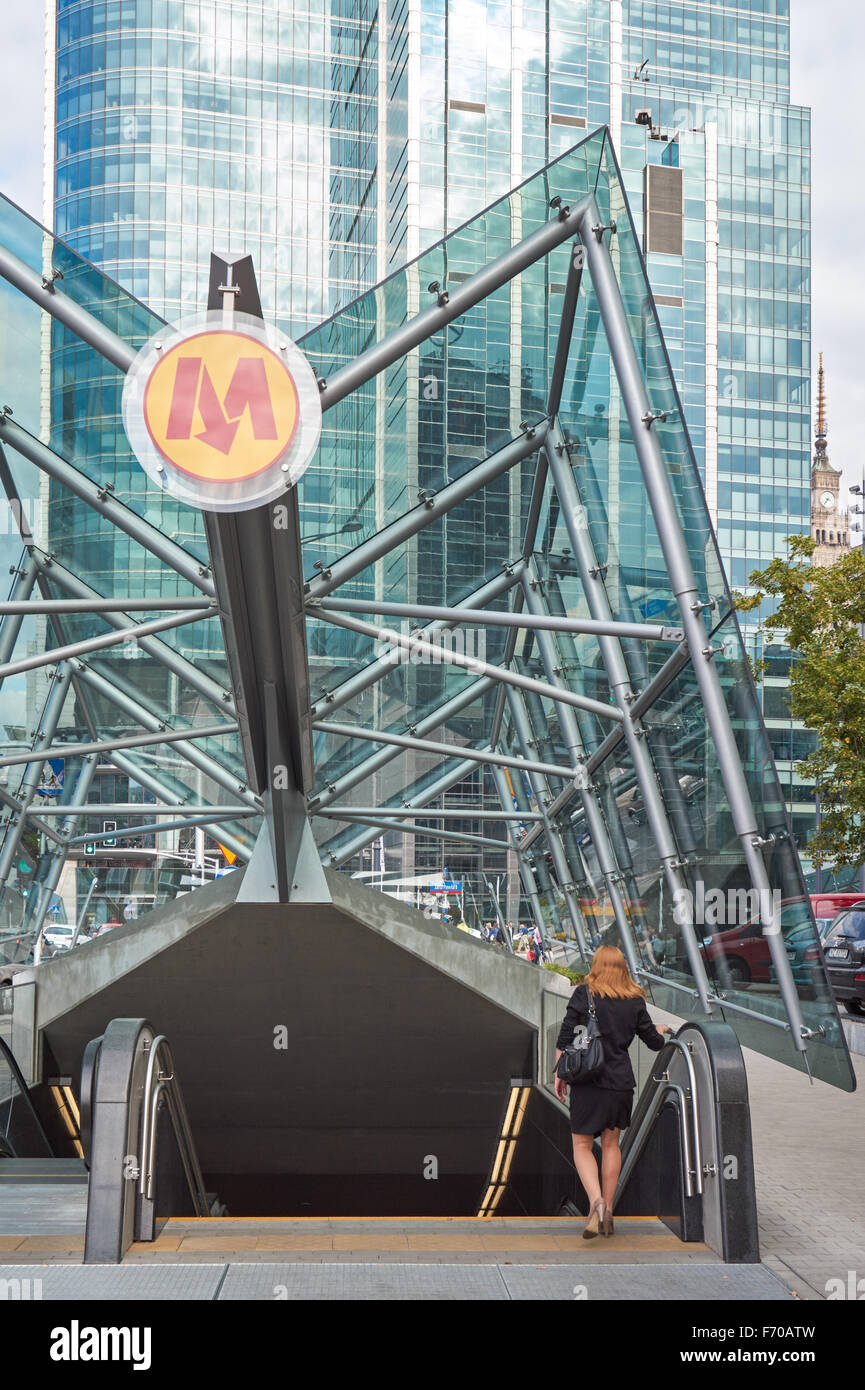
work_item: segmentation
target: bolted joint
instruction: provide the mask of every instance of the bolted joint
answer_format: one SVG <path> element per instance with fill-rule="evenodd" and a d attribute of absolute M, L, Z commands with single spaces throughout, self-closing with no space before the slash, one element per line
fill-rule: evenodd
<path fill-rule="evenodd" d="M 724 649 L 722 645 L 709 645 L 701 649 L 702 653 L 707 660 L 713 659 L 717 654 L 723 654 Z"/>
<path fill-rule="evenodd" d="M 608 224 L 599 224 L 592 227 L 591 230 L 593 234 L 599 242 L 603 239 L 603 235 L 607 230 L 614 236 L 617 231 L 617 224 L 614 219 Z"/>
<path fill-rule="evenodd" d="M 417 496 L 427 509 L 433 508 L 435 505 L 436 497 L 434 493 L 429 493 L 424 489 L 419 489 Z"/>
<path fill-rule="evenodd" d="M 600 577 L 605 580 L 607 574 L 608 566 L 605 564 L 592 567 L 589 570 L 589 574 L 593 579 Z"/>
<path fill-rule="evenodd" d="M 776 843 L 776 836 L 772 833 L 765 837 L 756 836 L 751 839 L 751 844 L 753 848 L 760 849 L 771 846 Z"/>
<path fill-rule="evenodd" d="M 324 378 L 317 378 L 317 385 L 320 393 L 324 393 L 327 388 L 327 380 Z"/>
<path fill-rule="evenodd" d="M 428 292 L 437 295 L 437 303 L 439 307 L 444 307 L 449 301 L 449 293 L 441 288 L 440 282 L 434 281 L 428 285 Z"/>
<path fill-rule="evenodd" d="M 649 430 L 656 421 L 662 423 L 667 420 L 667 411 L 648 411 L 642 415 L 641 419 L 643 423 Z"/>
<path fill-rule="evenodd" d="M 55 283 L 64 279 L 63 273 L 56 268 L 51 274 L 42 279 L 42 288 L 50 293 L 54 293 L 55 287 Z"/>
<path fill-rule="evenodd" d="M 696 614 L 700 614 L 704 611 L 710 611 L 715 609 L 716 603 L 714 599 L 703 602 L 698 600 L 690 605 L 690 611 Z"/>
<path fill-rule="evenodd" d="M 320 577 L 328 580 L 332 577 L 332 573 L 331 569 L 325 566 L 322 561 L 316 561 L 313 566 L 314 570 L 320 571 Z"/>
<path fill-rule="evenodd" d="M 536 426 L 526 421 L 521 421 L 519 427 L 522 432 L 529 438 L 533 438 L 536 431 Z"/>
<path fill-rule="evenodd" d="M 549 201 L 549 207 L 557 212 L 559 220 L 565 220 L 570 212 L 570 206 L 564 203 L 560 195 L 557 195 Z"/>
<path fill-rule="evenodd" d="M 4 405 L 0 411 L 0 424 L 4 423 L 6 418 L 13 416 L 13 409 L 8 405 Z"/>

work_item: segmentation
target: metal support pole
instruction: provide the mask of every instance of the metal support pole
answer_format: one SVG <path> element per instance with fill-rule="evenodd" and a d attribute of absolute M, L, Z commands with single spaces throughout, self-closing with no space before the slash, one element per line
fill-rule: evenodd
<path fill-rule="evenodd" d="M 555 765 L 522 760 L 514 756 L 476 750 L 464 745 L 453 745 L 381 730 L 369 730 L 355 725 L 334 723 L 329 721 L 314 721 L 313 728 L 334 736 L 389 744 L 397 748 L 433 754 L 443 757 L 462 756 L 478 763 L 504 767 L 512 767 L 528 772 L 535 771 L 562 777 L 568 776 L 568 770 Z"/>
<path fill-rule="evenodd" d="M 167 630 L 173 629 L 219 615 L 214 608 L 157 619 L 144 624 L 135 624 L 101 636 L 69 644 L 61 648 L 45 650 L 37 655 L 7 664 L 0 668 L 0 681 L 10 676 L 103 649 L 128 641 L 136 642 L 142 638 Z"/>
<path fill-rule="evenodd" d="M 625 308 L 606 241 L 591 232 L 600 219 L 593 197 L 579 227 L 592 281 L 671 586 L 679 606 L 683 626 L 736 831 L 741 843 L 752 884 L 767 909 L 764 929 L 796 1050 L 805 1052 L 810 1033 L 804 1025 L 797 992 L 780 927 L 774 913 L 772 889 L 762 853 L 763 837 L 760 833 L 703 617 L 703 608 L 655 423 L 655 415 L 644 383 Z"/>
<path fill-rule="evenodd" d="M 421 502 L 348 553 L 329 565 L 307 582 L 305 589 L 307 601 L 322 598 L 387 554 L 392 552 L 414 535 L 526 458 L 540 449 L 546 436 L 547 421 L 543 420 L 447 485 L 435 494 L 426 496 Z"/>
<path fill-rule="evenodd" d="M 518 843 L 509 823 L 505 823 L 511 848 L 516 855 L 519 873 L 525 895 L 528 900 L 535 923 L 542 936 L 546 934 L 546 925 L 538 893 L 528 860 L 521 852 Z M 493 768 L 493 777 L 503 809 L 512 805 L 511 791 L 503 770 L 498 768 Z"/>
<path fill-rule="evenodd" d="M 38 467 L 42 473 L 55 479 L 112 525 L 125 534 L 208 597 L 215 596 L 215 589 L 207 566 L 138 515 L 130 508 L 113 496 L 109 487 L 98 485 L 7 416 L 0 416 L 0 444 L 10 446 Z"/>
<path fill-rule="evenodd" d="M 431 801 L 443 794 L 476 769 L 476 763 L 465 760 L 450 768 L 410 799 L 399 804 L 407 811 L 420 810 Z M 338 869 L 378 837 L 379 831 L 375 829 L 360 834 L 346 841 L 341 833 L 320 847 L 322 863 Z"/>
<path fill-rule="evenodd" d="M 29 610 L 29 596 L 32 592 L 37 574 L 37 566 L 33 556 L 28 553 L 22 566 L 16 572 L 16 577 L 10 595 L 10 601 L 4 605 L 0 605 L 0 610 L 6 614 L 0 629 L 0 666 L 7 664 L 11 658 L 24 617 Z M 16 611 L 19 606 L 21 611 Z"/>
<path fill-rule="evenodd" d="M 54 850 L 44 879 L 40 887 L 39 897 L 34 907 L 30 925 L 34 938 L 34 962 L 39 959 L 44 920 L 68 856 L 68 840 L 74 833 L 79 817 L 76 812 L 86 803 L 98 760 L 95 754 L 83 760 L 69 807 L 70 812 L 62 824 L 61 833 L 67 844 Z"/>
<path fill-rule="evenodd" d="M 327 598 L 314 603 L 309 612 L 374 614 L 382 616 L 439 620 L 451 627 L 466 625 L 497 626 L 597 636 L 608 635 L 646 641 L 682 642 L 684 635 L 681 629 L 656 625 L 617 622 L 612 619 L 604 622 L 543 614 L 538 615 L 497 610 L 486 610 L 368 600 L 332 599 Z"/>
<path fill-rule="evenodd" d="M 453 289 L 437 293 L 437 302 L 396 329 L 345 366 L 337 370 L 321 388 L 322 409 L 327 410 L 430 337 L 441 331 L 448 324 L 575 235 L 582 222 L 589 200 L 585 197 L 572 208 L 561 206 L 557 217 L 539 228 Z"/>
<path fill-rule="evenodd" d="M 643 799 L 648 822 L 672 903 L 693 901 L 688 882 L 680 866 L 680 853 L 669 823 L 642 724 L 632 719 L 630 709 L 634 693 L 620 640 L 617 636 L 601 635 L 598 640 L 611 691 L 624 717 L 623 727 L 625 740 Z M 589 609 L 593 616 L 604 623 L 612 618 L 611 607 L 565 443 L 557 421 L 551 427 L 547 450 L 548 462 Z M 682 936 L 692 977 L 704 1012 L 711 1014 L 711 989 L 693 925 L 682 926 Z M 536 595 L 540 582 L 535 570 L 525 581 Z"/>
<path fill-rule="evenodd" d="M 221 807 L 202 815 L 194 815 L 165 822 L 154 822 L 114 831 L 74 836 L 68 842 L 70 846 L 88 843 L 102 843 L 109 839 L 118 841 L 138 838 L 144 835 L 155 835 L 178 829 L 219 825 L 219 819 L 223 812 Z M 247 817 L 253 815 L 247 808 L 224 808 L 236 818 Z M 101 813 L 102 808 L 97 802 L 93 807 L 93 811 Z M 252 851 L 247 849 L 243 852 L 248 856 Z"/>
<path fill-rule="evenodd" d="M 437 646 L 414 636 L 365 623 L 342 614 L 321 612 L 327 621 L 376 640 L 395 644 L 414 652 L 431 657 L 434 661 L 467 669 L 480 676 L 488 676 L 505 684 L 528 690 L 567 705 L 586 710 L 600 717 L 621 722 L 623 717 L 618 709 L 562 688 L 551 689 L 549 685 L 505 668 Z"/>
<path fill-rule="evenodd" d="M 123 752 L 115 752 L 112 756 L 112 762 L 136 784 L 156 795 L 168 806 L 176 806 L 179 812 L 186 814 L 187 810 L 183 797 L 158 776 L 146 769 L 139 766 Z M 253 847 L 240 840 L 214 818 L 213 823 L 217 825 L 219 842 L 247 862 L 251 856 Z M 227 814 L 233 819 L 232 808 L 224 809 L 220 807 L 213 810 L 221 816 Z"/>
<path fill-rule="evenodd" d="M 154 733 L 164 731 L 163 721 L 144 706 L 129 696 L 109 680 L 82 662 L 75 662 L 75 672 L 86 684 L 109 700 L 145 729 Z M 260 812 L 262 808 L 259 800 L 236 775 L 216 762 L 187 739 L 174 741 L 173 748 L 184 760 L 192 764 L 219 785 L 240 798 L 247 805 Z"/>
<path fill-rule="evenodd" d="M 619 888 L 621 874 L 595 790 L 589 785 L 584 766 L 584 748 L 574 710 L 560 698 L 567 690 L 558 672 L 555 646 L 550 633 L 539 630 L 535 636 L 545 673 L 553 690 L 551 696 L 556 702 L 560 728 L 575 769 L 582 774 L 577 780 L 588 828 L 610 900 L 625 955 L 633 976 L 639 964 L 627 914 Z M 529 612 L 543 612 L 540 597 L 527 581 L 528 570 L 523 581 L 523 592 Z"/>
<path fill-rule="evenodd" d="M 554 928 L 564 931 L 552 877 L 547 867 L 545 855 L 541 854 L 536 858 L 531 855 L 537 874 L 537 881 L 550 906 L 550 915 Z M 508 772 L 503 781 L 496 780 L 497 791 L 502 786 L 508 787 L 513 800 L 520 810 L 530 811 L 531 802 L 521 775 L 522 770 L 528 772 L 527 768 L 523 768 L 512 778 Z M 512 831 L 510 837 L 512 846 L 520 862 L 529 863 L 529 857 L 523 855 L 519 838 L 510 825 L 507 828 Z"/>
<path fill-rule="evenodd" d="M 523 822 L 527 820 L 541 822 L 544 818 L 539 812 L 521 811 L 512 811 L 506 812 L 473 806 L 461 807 L 439 808 L 433 811 L 427 810 L 421 813 L 425 818 L 440 819 L 492 820 L 498 822 L 504 820 Z M 350 816 L 365 820 L 369 817 L 405 817 L 407 813 L 402 807 L 390 809 L 386 807 L 360 806 L 349 805 L 339 806 L 330 805 L 327 810 L 316 809 L 316 814 L 335 819 L 342 819 Z"/>
<path fill-rule="evenodd" d="M 509 847 L 507 842 L 469 833 L 416 825 L 403 821 L 379 819 L 374 816 L 346 814 L 341 818 L 350 823 L 370 825 L 385 831 L 392 831 L 416 837 L 426 836 L 431 838 L 483 846 L 502 851 Z"/>
<path fill-rule="evenodd" d="M 19 792 L 20 810 L 8 825 L 0 854 L 0 887 L 5 886 L 22 836 L 30 806 L 37 792 L 45 761 L 44 757 L 29 764 L 23 778 Z M 48 747 L 54 737 L 68 689 L 71 676 L 71 666 L 67 663 L 62 663 L 55 672 L 37 729 L 33 747 L 37 750 Z"/>
<path fill-rule="evenodd" d="M 549 820 L 546 809 L 549 788 L 540 774 L 535 772 L 528 774 L 537 806 L 543 817 L 545 835 L 552 855 L 554 867 L 565 902 L 574 937 L 578 944 L 581 956 L 588 961 L 586 940 L 582 915 L 574 895 L 572 877 L 561 840 L 553 823 Z M 528 760 L 531 752 L 532 732 L 520 693 L 509 689 L 506 693 L 514 730 L 523 756 Z"/>
<path fill-rule="evenodd" d="M 323 789 L 310 799 L 308 805 L 309 813 L 314 814 L 328 806 L 348 791 L 371 776 L 399 755 L 400 749 L 396 746 L 383 748 L 363 760 L 333 782 L 326 781 Z M 414 726 L 416 737 L 424 737 L 480 698 L 494 685 L 491 679 L 482 678 L 456 694 Z M 456 748 L 451 756 L 459 755 L 463 751 Z"/>
<path fill-rule="evenodd" d="M 390 671 L 409 661 L 409 653 L 400 648 L 394 648 L 312 702 L 310 708 L 311 719 L 315 719 L 334 712 L 364 692 Z M 524 567 L 524 561 L 520 559 L 505 568 L 502 573 L 469 595 L 463 602 L 481 608 L 508 591 L 517 583 Z M 455 627 L 458 623 L 463 604 L 456 603 L 453 620 L 431 622 L 417 634 L 427 640 L 437 633 Z"/>
<path fill-rule="evenodd" d="M 165 730 L 155 734 L 143 734 L 79 744 L 59 744 L 52 748 L 45 750 L 44 754 L 29 752 L 0 758 L 0 768 L 31 762 L 41 756 L 45 758 L 69 758 L 75 756 L 86 756 L 92 753 L 104 754 L 124 748 L 139 748 L 163 743 L 169 744 L 188 739 L 198 739 L 223 736 L 238 731 L 236 721 L 202 728 L 194 727 L 178 731 Z"/>
<path fill-rule="evenodd" d="M 209 677 L 190 660 L 156 636 L 138 638 L 141 650 L 175 675 L 183 682 L 222 712 L 235 713 L 230 691 Z M 97 605 L 101 595 L 53 558 L 35 546 L 33 553 L 41 572 L 54 584 L 74 596 L 94 600 Z M 122 613 L 105 612 L 105 620 L 111 627 L 120 628 L 127 625 L 126 615 Z"/>

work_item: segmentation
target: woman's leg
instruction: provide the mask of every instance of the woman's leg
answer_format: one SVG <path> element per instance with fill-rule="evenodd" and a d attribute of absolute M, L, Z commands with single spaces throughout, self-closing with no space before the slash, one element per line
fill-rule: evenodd
<path fill-rule="evenodd" d="M 621 1150 L 619 1144 L 619 1129 L 606 1129 L 601 1134 L 602 1154 L 601 1173 L 605 1205 L 611 1206 L 613 1200 L 621 1169 Z"/>
<path fill-rule="evenodd" d="M 572 1134 L 575 1167 L 589 1200 L 590 1207 L 601 1195 L 601 1189 L 598 1172 L 598 1166 L 593 1150 L 594 1137 L 590 1135 Z"/>

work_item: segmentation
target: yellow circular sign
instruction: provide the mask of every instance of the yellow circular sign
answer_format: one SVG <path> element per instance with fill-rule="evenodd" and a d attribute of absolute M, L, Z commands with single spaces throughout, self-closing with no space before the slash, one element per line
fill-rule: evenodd
<path fill-rule="evenodd" d="M 158 454 L 183 474 L 206 483 L 233 483 L 252 478 L 272 467 L 289 450 L 297 430 L 300 411 L 297 384 L 278 352 L 252 334 L 213 328 L 183 339 L 164 352 L 155 363 L 144 387 L 142 405 L 145 428 Z"/>

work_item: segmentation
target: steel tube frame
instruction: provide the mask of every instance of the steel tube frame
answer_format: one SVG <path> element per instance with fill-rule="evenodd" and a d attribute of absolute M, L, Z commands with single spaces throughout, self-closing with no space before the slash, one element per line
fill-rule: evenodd
<path fill-rule="evenodd" d="M 633 719 L 630 708 L 634 697 L 630 675 L 619 638 L 611 635 L 601 635 L 598 640 L 611 691 L 624 717 L 623 734 L 642 796 L 650 829 L 672 901 L 681 901 L 676 895 L 690 890 L 680 866 L 680 852 L 670 825 L 642 725 Z M 547 457 L 584 593 L 593 616 L 606 623 L 612 616 L 611 606 L 562 433 L 557 420 L 552 426 L 547 443 Z M 691 971 L 703 1010 L 711 1015 L 711 989 L 695 933 L 683 926 L 682 936 Z M 530 586 L 540 581 L 527 575 L 524 582 Z"/>
<path fill-rule="evenodd" d="M 550 788 L 540 773 L 528 773 L 537 806 L 542 814 L 545 834 L 570 920 L 573 935 L 583 959 L 588 961 L 586 937 L 584 932 L 582 915 L 573 893 L 573 875 L 557 830 L 547 815 L 546 808 Z M 520 693 L 509 688 L 505 695 L 519 746 L 524 758 L 529 761 L 533 739 L 529 719 Z"/>
<path fill-rule="evenodd" d="M 97 816 L 108 815 L 121 815 L 128 816 L 141 814 L 150 816 L 176 813 L 178 809 L 188 811 L 190 815 L 209 814 L 232 817 L 261 815 L 260 809 L 247 804 L 231 805 L 218 805 L 175 803 L 161 807 L 148 803 L 131 802 L 125 803 L 99 803 L 88 803 L 87 815 Z M 61 815 L 68 812 L 68 805 L 44 808 L 45 812 L 50 815 Z M 89 841 L 98 837 L 86 835 L 78 838 Z M 139 828 L 135 833 L 141 833 Z"/>
<path fill-rule="evenodd" d="M 72 798 L 69 804 L 70 812 L 61 828 L 64 845 L 55 847 L 44 879 L 39 887 L 40 896 L 35 906 L 29 925 L 34 938 L 34 961 L 38 961 L 43 926 L 50 902 L 59 881 L 68 853 L 66 845 L 75 828 L 80 817 L 79 810 L 86 802 L 97 764 L 97 757 L 93 755 L 85 759 L 79 772 Z M 75 921 L 78 917 L 76 890 L 76 904 Z"/>
<path fill-rule="evenodd" d="M 154 835 L 180 829 L 192 828 L 198 826 L 219 825 L 219 820 L 213 815 L 192 816 L 167 822 L 159 822 L 91 835 L 72 836 L 66 843 L 69 847 L 87 843 L 103 843 L 106 839 L 124 840 L 136 838 L 145 834 Z M 247 808 L 235 809 L 235 816 L 239 818 L 253 815 Z M 98 812 L 101 808 L 96 804 L 93 808 Z M 251 851 L 246 849 L 244 853 L 248 855 Z M 221 814 L 223 808 L 218 808 Z"/>
<path fill-rule="evenodd" d="M 419 811 L 415 814 L 434 819 L 462 819 L 524 822 L 528 820 L 541 822 L 544 818 L 539 812 L 505 811 L 474 807 L 452 807 L 431 811 Z M 336 806 L 330 805 L 327 810 L 317 810 L 315 814 L 340 819 L 343 813 L 364 819 L 370 816 L 380 816 L 391 815 L 403 817 L 408 814 L 403 808 Z"/>
<path fill-rule="evenodd" d="M 584 745 L 574 710 L 558 698 L 566 688 L 557 670 L 557 657 L 553 635 L 546 631 L 537 630 L 535 637 L 545 673 L 551 685 L 563 737 L 574 765 L 574 773 L 589 831 L 632 975 L 639 963 L 627 915 L 618 884 L 623 875 L 621 867 L 618 863 L 596 791 L 588 781 L 585 771 Z M 541 600 L 529 581 L 531 571 L 527 570 L 523 577 L 522 585 L 526 605 L 530 612 L 543 612 Z"/>
<path fill-rule="evenodd" d="M 201 671 L 187 658 L 164 642 L 157 636 L 139 638 L 141 650 L 165 667 L 212 705 L 233 715 L 236 711 L 229 691 Z M 34 545 L 33 552 L 41 572 L 46 579 L 75 596 L 100 601 L 101 595 L 38 547 Z M 105 617 L 106 623 L 116 628 L 124 626 L 124 614 L 107 611 Z"/>
<path fill-rule="evenodd" d="M 56 287 L 56 282 L 46 289 L 41 275 L 5 247 L 0 246 L 0 275 L 26 296 L 67 327 L 80 338 L 98 351 L 123 372 L 129 370 L 137 352 L 87 311 Z"/>
<path fill-rule="evenodd" d="M 0 885 L 5 885 L 17 851 L 27 818 L 30 806 L 37 792 L 45 760 L 45 756 L 30 763 L 25 772 L 19 792 L 20 809 L 16 819 L 10 819 L 0 853 Z M 35 746 L 49 746 L 54 736 L 68 690 L 72 672 L 69 663 L 62 663 L 55 672 L 50 689 L 41 714 L 35 738 Z M 54 809 L 68 815 L 68 807 L 43 809 Z"/>
<path fill-rule="evenodd" d="M 565 688 L 552 688 L 545 683 L 502 667 L 440 647 L 416 637 L 356 620 L 344 614 L 319 611 L 328 622 L 374 639 L 402 647 L 433 658 L 433 664 L 453 665 L 518 688 L 533 691 L 538 694 L 620 723 L 624 717 L 617 708 L 574 693 Z"/>
<path fill-rule="evenodd" d="M 69 644 L 64 647 L 44 651 L 36 656 L 0 666 L 0 680 L 13 675 L 110 647 L 126 641 L 134 641 L 166 630 L 175 629 L 204 619 L 219 616 L 216 607 L 159 619 L 118 629 L 105 635 Z"/>
<path fill-rule="evenodd" d="M 10 599 L 7 603 L 0 605 L 0 613 L 5 615 L 0 634 L 0 666 L 5 665 L 11 659 L 24 617 L 30 610 L 30 595 L 36 582 L 37 572 L 37 564 L 32 555 L 27 552 L 23 567 L 17 569 Z"/>
<path fill-rule="evenodd" d="M 395 821 L 390 822 L 386 819 L 378 819 L 368 816 L 356 816 L 346 815 L 342 818 L 348 823 L 363 824 L 376 827 L 381 830 L 407 834 L 414 837 L 428 836 L 432 838 L 478 845 L 505 852 L 509 847 L 508 842 L 465 832 L 458 832 L 435 828 L 416 826 L 406 822 Z"/>
<path fill-rule="evenodd" d="M 114 611 L 131 612 L 181 611 L 194 610 L 203 614 L 214 611 L 213 603 L 205 597 L 200 598 L 146 599 L 126 596 L 121 598 L 102 598 L 98 600 L 70 599 L 47 600 L 43 599 L 19 601 L 0 602 L 0 618 L 7 615 L 52 614 L 74 614 L 81 613 L 98 615 L 102 612 Z"/>
<path fill-rule="evenodd" d="M 564 778 L 572 774 L 557 765 L 528 761 L 510 755 L 474 750 L 463 745 L 451 745 L 382 730 L 368 730 L 359 726 L 338 724 L 327 721 L 313 721 L 313 729 L 335 736 L 388 744 L 402 749 L 434 754 L 443 757 L 463 757 L 480 763 L 503 767 L 510 767 L 529 772 L 537 771 Z"/>
<path fill-rule="evenodd" d="M 428 802 L 445 793 L 477 767 L 475 763 L 464 760 L 446 771 L 415 796 L 404 808 L 408 811 L 415 810 L 420 811 Z M 378 832 L 374 830 L 359 835 L 345 842 L 340 834 L 320 847 L 323 864 L 327 858 L 330 867 L 339 868 L 368 845 L 377 837 Z M 342 842 L 334 844 L 333 840 Z"/>
<path fill-rule="evenodd" d="M 165 732 L 164 722 L 106 678 L 82 662 L 76 665 L 76 673 L 92 688 L 104 696 L 149 732 Z M 194 745 L 188 738 L 173 742 L 173 748 L 184 759 L 227 790 L 240 796 L 245 803 L 260 812 L 262 808 L 259 799 L 249 790 L 236 774 L 231 772 Z"/>
<path fill-rule="evenodd" d="M 132 735 L 121 738 L 77 744 L 59 744 L 43 753 L 46 759 L 85 756 L 95 752 L 101 754 L 124 748 L 134 748 L 174 742 L 185 739 L 198 739 L 208 737 L 217 737 L 237 731 L 236 722 L 207 727 L 173 731 L 166 729 L 165 733 Z M 29 762 L 42 755 L 30 752 L 0 758 L 0 768 Z"/>
<path fill-rule="evenodd" d="M 325 713 L 332 713 L 364 692 L 391 671 L 409 662 L 408 654 L 403 654 L 402 649 L 395 650 L 378 658 L 353 676 L 311 702 L 310 708 L 311 718 L 315 719 Z M 464 600 L 464 604 L 475 604 L 481 607 L 512 588 L 518 581 L 524 563 L 521 559 L 505 567 L 502 573 L 476 590 Z M 435 621 L 428 624 L 419 635 L 429 636 L 438 631 L 449 630 L 458 624 L 459 619 L 456 615 L 453 621 Z M 462 602 L 453 606 L 455 615 L 461 612 Z"/>
<path fill-rule="evenodd" d="M 399 747 L 386 747 L 364 759 L 332 782 L 326 782 L 325 787 L 308 801 L 309 814 L 314 814 L 369 777 L 399 755 Z M 492 679 L 482 678 L 456 694 L 414 726 L 415 736 L 424 737 L 486 693 L 493 685 Z"/>
<path fill-rule="evenodd" d="M 528 859 L 523 853 L 510 825 L 506 823 L 507 834 L 510 841 L 510 846 L 516 857 L 519 876 L 536 925 L 542 936 L 546 935 L 546 926 L 538 892 Z M 493 767 L 493 778 L 503 809 L 512 803 L 511 792 L 503 768 Z M 548 895 L 552 902 L 552 894 L 549 890 Z"/>
<path fill-rule="evenodd" d="M 7 416 L 0 418 L 0 443 L 10 446 L 38 467 L 40 471 L 57 480 L 70 492 L 207 596 L 212 598 L 215 594 L 215 588 L 206 566 L 112 495 L 109 489 L 94 483 L 76 468 Z"/>
<path fill-rule="evenodd" d="M 773 903 L 771 885 L 761 850 L 761 836 L 702 614 L 703 608 L 646 389 L 610 253 L 603 235 L 596 237 L 591 228 L 601 220 L 596 201 L 590 197 L 579 228 L 614 367 L 672 589 L 678 603 L 684 629 L 736 831 L 741 844 L 753 887 L 761 894 L 760 902 Z M 764 929 L 796 1050 L 807 1051 L 807 1035 L 790 964 L 773 908 L 770 921 Z"/>
<path fill-rule="evenodd" d="M 162 799 L 168 807 L 174 807 L 179 811 L 185 813 L 187 809 L 182 796 L 158 775 L 149 769 L 139 767 L 123 752 L 113 753 L 112 762 L 134 782 Z M 221 822 L 214 821 L 219 827 L 219 842 L 234 852 L 246 862 L 251 856 L 253 847 L 236 838 L 227 828 L 223 828 Z M 222 807 L 214 807 L 213 811 L 221 816 L 225 814 Z M 228 807 L 229 815 L 233 808 Z M 238 818 L 235 814 L 232 819 Z"/>
<path fill-rule="evenodd" d="M 512 825 L 508 824 L 507 828 L 513 848 L 521 864 L 534 865 L 539 888 L 545 894 L 550 905 L 550 915 L 554 922 L 555 928 L 564 932 L 564 927 L 558 907 L 558 902 L 552 876 L 548 869 L 545 856 L 522 856 L 520 838 L 513 829 Z M 521 775 L 512 777 L 506 772 L 503 776 L 494 778 L 500 801 L 502 789 L 506 788 L 510 790 L 512 800 L 510 804 L 515 803 L 518 809 L 529 811 L 531 807 L 531 799 Z M 534 875 L 530 873 L 531 881 L 534 882 Z M 531 783 L 531 774 L 526 773 Z"/>
<path fill-rule="evenodd" d="M 498 610 L 485 610 L 369 600 L 332 599 L 326 598 L 316 602 L 310 609 L 313 614 L 320 612 L 375 614 L 383 616 L 430 619 L 446 622 L 448 629 L 464 625 L 499 626 L 533 630 L 537 629 L 594 636 L 607 635 L 649 641 L 682 642 L 684 634 L 681 629 L 644 624 L 619 623 L 611 619 L 604 622 L 588 619 L 574 619 L 546 614 L 538 615 Z"/>
<path fill-rule="evenodd" d="M 547 420 L 542 420 L 516 439 L 511 441 L 461 476 L 421 502 L 307 581 L 305 587 L 307 602 L 324 597 L 445 514 L 540 448 L 545 438 L 548 425 Z"/>
<path fill-rule="evenodd" d="M 589 205 L 589 198 L 585 197 L 572 208 L 562 207 L 558 216 L 542 226 L 453 289 L 439 295 L 438 303 L 417 315 L 373 345 L 321 384 L 322 409 L 327 410 L 468 310 L 576 234 Z"/>

